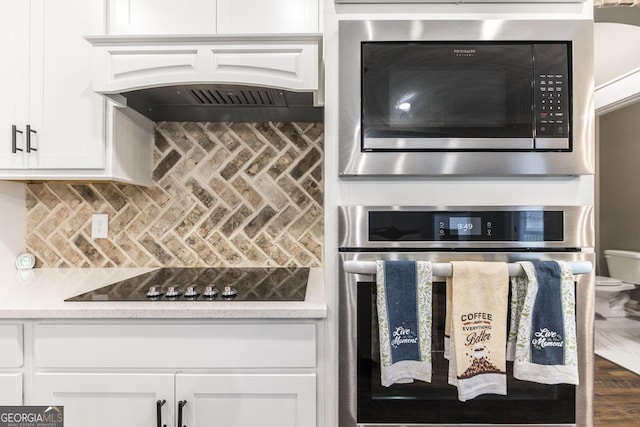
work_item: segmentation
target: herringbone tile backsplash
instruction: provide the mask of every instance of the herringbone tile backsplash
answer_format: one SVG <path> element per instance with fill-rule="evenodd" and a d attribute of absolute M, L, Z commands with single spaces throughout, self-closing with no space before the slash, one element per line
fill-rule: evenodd
<path fill-rule="evenodd" d="M 37 267 L 52 267 L 263 266 L 320 266 L 322 259 L 323 225 L 322 213 L 323 193 L 323 123 L 196 123 L 156 122 L 153 177 L 155 185 L 150 188 L 116 183 L 90 184 L 52 182 L 27 185 L 27 249 L 37 257 Z M 91 218 L 93 213 L 106 213 L 109 217 L 109 239 L 91 239 Z"/>

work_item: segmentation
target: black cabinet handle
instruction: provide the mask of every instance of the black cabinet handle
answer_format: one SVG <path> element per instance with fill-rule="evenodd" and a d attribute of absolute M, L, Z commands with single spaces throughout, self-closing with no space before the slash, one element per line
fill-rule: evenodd
<path fill-rule="evenodd" d="M 33 151 L 37 151 L 37 149 L 31 147 L 31 133 L 37 133 L 35 130 L 31 129 L 31 125 L 26 125 L 26 149 L 27 153 L 29 153 Z"/>
<path fill-rule="evenodd" d="M 182 422 L 183 412 L 183 408 L 187 403 L 187 401 L 185 400 L 178 402 L 178 422 L 177 427 L 185 427 L 187 426 L 183 426 Z"/>
<path fill-rule="evenodd" d="M 157 400 L 156 404 L 157 418 L 157 427 L 167 427 L 166 424 L 162 424 L 162 417 L 161 410 L 162 406 L 166 403 L 166 400 Z"/>
<path fill-rule="evenodd" d="M 14 154 L 18 151 L 23 151 L 23 149 L 17 148 L 17 133 L 21 133 L 22 134 L 23 132 L 17 129 L 16 125 L 12 125 L 12 153 L 14 153 Z"/>

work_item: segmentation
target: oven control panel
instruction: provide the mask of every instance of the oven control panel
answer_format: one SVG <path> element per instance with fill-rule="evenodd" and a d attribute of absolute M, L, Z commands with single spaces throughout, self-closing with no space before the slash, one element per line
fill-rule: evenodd
<path fill-rule="evenodd" d="M 413 241 L 417 242 L 458 241 L 506 241 L 529 242 L 563 241 L 564 216 L 562 211 L 544 211 L 540 210 L 522 211 L 394 211 L 369 211 L 369 241 Z"/>

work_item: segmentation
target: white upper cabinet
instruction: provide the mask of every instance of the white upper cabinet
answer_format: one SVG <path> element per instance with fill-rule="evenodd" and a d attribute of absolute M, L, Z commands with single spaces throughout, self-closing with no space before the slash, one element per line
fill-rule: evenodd
<path fill-rule="evenodd" d="M 6 2 L 1 19 L 2 42 L 6 66 L 1 67 L 3 92 L 10 94 L 3 101 L 1 118 L 2 136 L 0 152 L 0 169 L 32 169 L 101 168 L 104 164 L 103 131 L 104 99 L 91 91 L 91 68 L 90 59 L 91 47 L 80 35 L 101 30 L 100 2 L 79 0 L 50 1 L 33 0 Z M 69 19 L 70 16 L 82 16 L 84 19 Z"/>
<path fill-rule="evenodd" d="M 157 35 L 189 35 L 277 33 L 281 34 L 302 33 L 319 33 L 319 0 L 134 0 L 109 0 L 109 16 L 108 35 L 132 35 L 136 34 Z"/>
<path fill-rule="evenodd" d="M 91 47 L 80 35 L 97 32 L 103 29 L 102 5 L 100 1 L 73 0 L 55 1 L 31 0 L 30 86 L 29 93 L 29 123 L 33 132 L 29 135 L 35 153 L 29 153 L 29 166 L 36 169 L 103 168 L 105 163 L 103 118 L 104 114 L 104 99 L 91 90 Z M 69 19 L 72 15 L 83 19 Z"/>
<path fill-rule="evenodd" d="M 20 150 L 24 150 L 24 132 L 28 117 L 27 107 L 28 108 L 29 24 L 29 1 L 10 1 L 3 4 L 0 16 L 0 49 L 3 54 L 3 64 L 0 68 L 0 83 L 5 100 L 0 104 L 0 168 L 19 168 L 26 167 L 28 158 L 24 156 Z"/>
<path fill-rule="evenodd" d="M 28 0 L 7 2 L 0 17 L 0 45 L 5 56 L 0 72 L 0 85 L 5 95 L 0 111 L 0 179 L 15 180 L 114 180 L 147 185 L 151 183 L 151 153 L 153 133 L 152 123 L 130 115 L 116 114 L 114 106 L 93 90 L 92 46 L 84 39 L 83 35 L 104 33 L 106 20 L 106 0 Z M 126 156 L 115 151 L 125 146 Z M 135 131 L 132 135 L 122 132 L 128 129 Z M 130 159 L 143 159 L 134 165 Z"/>
<path fill-rule="evenodd" d="M 218 6 L 217 22 L 218 32 L 222 34 L 288 33 L 314 33 L 319 32 L 319 9 L 318 0 L 217 0 Z"/>
<path fill-rule="evenodd" d="M 216 0 L 109 0 L 109 34 L 211 34 L 216 33 Z"/>

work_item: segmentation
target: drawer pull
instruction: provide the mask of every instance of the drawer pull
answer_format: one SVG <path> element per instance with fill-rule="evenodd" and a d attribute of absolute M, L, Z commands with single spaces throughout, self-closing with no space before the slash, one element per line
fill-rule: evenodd
<path fill-rule="evenodd" d="M 23 132 L 17 129 L 16 125 L 12 125 L 12 153 L 14 154 L 18 151 L 23 151 L 23 149 L 19 148 L 17 148 L 17 133 L 18 133 L 22 134 Z"/>
<path fill-rule="evenodd" d="M 38 151 L 37 149 L 32 147 L 31 144 L 31 133 L 37 133 L 36 131 L 32 129 L 30 125 L 26 125 L 26 149 L 27 153 L 29 153 L 33 151 Z"/>
<path fill-rule="evenodd" d="M 186 399 L 178 402 L 178 423 L 177 427 L 185 427 L 187 426 L 183 426 L 182 422 L 183 412 L 183 408 L 187 403 Z"/>
<path fill-rule="evenodd" d="M 162 406 L 166 403 L 166 400 L 157 400 L 156 404 L 157 418 L 157 427 L 167 427 L 166 424 L 162 424 L 162 417 L 161 410 Z"/>

